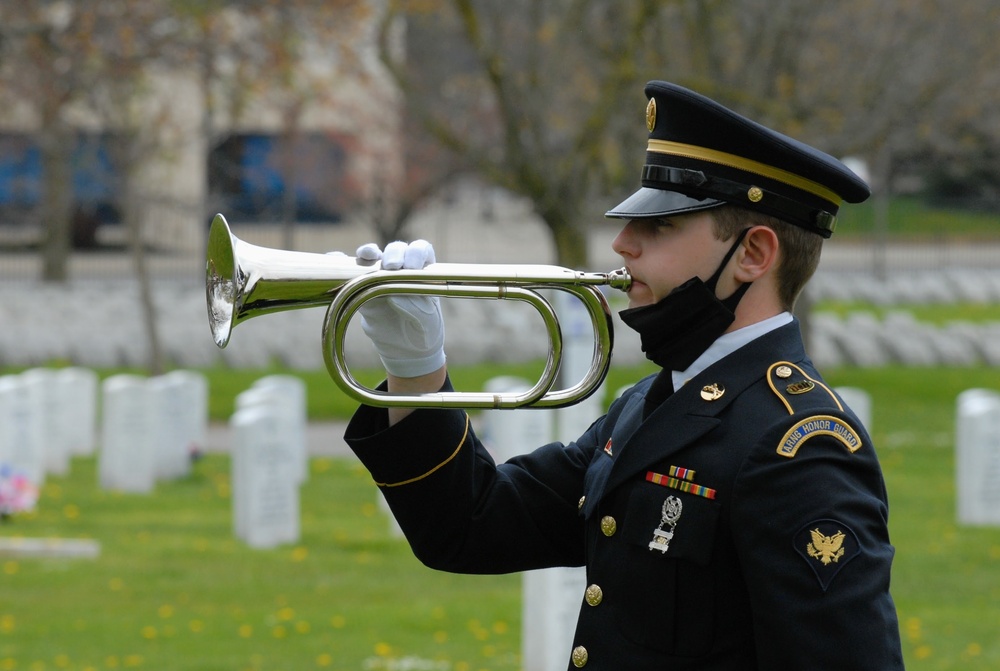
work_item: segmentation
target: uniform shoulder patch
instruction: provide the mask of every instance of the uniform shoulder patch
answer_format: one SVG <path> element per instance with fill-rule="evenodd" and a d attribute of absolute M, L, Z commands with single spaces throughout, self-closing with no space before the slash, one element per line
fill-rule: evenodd
<path fill-rule="evenodd" d="M 807 441 L 817 436 L 830 436 L 841 442 L 852 454 L 862 447 L 863 443 L 858 433 L 844 419 L 830 415 L 815 415 L 802 420 L 793 425 L 784 435 L 777 448 L 777 453 L 782 456 L 792 458 Z"/>
<path fill-rule="evenodd" d="M 771 389 L 782 402 L 789 414 L 816 407 L 831 406 L 844 410 L 838 398 L 822 381 L 812 378 L 798 366 L 790 362 L 780 361 L 772 364 L 768 369 L 767 380 Z"/>
<path fill-rule="evenodd" d="M 834 578 L 846 564 L 861 553 L 860 545 L 854 532 L 846 525 L 839 521 L 830 519 L 820 519 L 809 523 L 797 532 L 793 542 L 795 551 L 801 556 L 813 571 L 819 581 L 823 591 L 827 591 Z"/>

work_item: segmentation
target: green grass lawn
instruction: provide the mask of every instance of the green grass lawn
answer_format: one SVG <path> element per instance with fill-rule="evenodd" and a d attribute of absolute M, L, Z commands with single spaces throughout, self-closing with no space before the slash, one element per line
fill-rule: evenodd
<path fill-rule="evenodd" d="M 302 491 L 302 540 L 298 544 L 273 550 L 250 550 L 232 537 L 228 458 L 213 454 L 198 462 L 190 478 L 159 485 L 154 496 L 124 495 L 99 491 L 93 458 L 77 458 L 67 478 L 48 478 L 37 512 L 0 525 L 0 534 L 97 539 L 103 547 L 98 560 L 19 559 L 0 556 L 0 670 L 111 669 L 335 669 L 366 670 L 416 668 L 468 671 L 519 669 L 520 576 L 457 576 L 424 569 L 412 556 L 405 542 L 392 536 L 368 476 L 352 459 L 312 459 L 310 479 Z M 957 670 L 1000 669 L 1000 528 L 967 528 L 956 525 L 953 446 L 954 396 L 970 387 L 1000 388 L 1000 373 L 994 369 L 881 369 L 828 371 L 829 383 L 861 387 L 873 395 L 873 436 L 882 460 L 890 494 L 890 531 L 897 550 L 893 582 L 908 670 Z M 217 406 L 225 406 L 224 380 L 230 378 L 234 392 L 264 373 L 212 373 Z M 331 383 L 319 372 L 310 382 L 310 396 L 338 397 L 318 391 Z M 455 370 L 455 377 L 471 384 L 491 369 Z M 615 372 L 616 377 L 641 374 L 641 369 Z"/>

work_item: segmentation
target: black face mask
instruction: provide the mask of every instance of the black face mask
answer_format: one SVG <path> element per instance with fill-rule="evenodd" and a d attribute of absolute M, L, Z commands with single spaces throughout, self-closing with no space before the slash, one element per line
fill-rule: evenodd
<path fill-rule="evenodd" d="M 738 248 L 748 229 L 743 229 L 716 271 L 707 282 L 695 277 L 676 288 L 656 304 L 623 310 L 619 314 L 624 323 L 640 334 L 642 350 L 648 359 L 668 370 L 685 370 L 735 321 L 735 310 L 740 300 L 749 288 L 750 283 L 744 283 L 730 296 L 722 301 L 715 296 L 715 289 L 723 270 Z"/>

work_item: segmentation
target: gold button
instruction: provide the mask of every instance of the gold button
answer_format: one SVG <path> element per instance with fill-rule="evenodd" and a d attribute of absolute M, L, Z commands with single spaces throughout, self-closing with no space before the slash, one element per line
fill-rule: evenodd
<path fill-rule="evenodd" d="M 616 520 L 611 516 L 606 516 L 601 519 L 601 529 L 605 536 L 610 537 L 616 533 L 617 527 Z"/>
<path fill-rule="evenodd" d="M 581 496 L 578 502 L 578 510 L 582 509 L 584 505 L 586 500 L 586 496 Z"/>
<path fill-rule="evenodd" d="M 589 656 L 585 647 L 581 646 L 576 646 L 572 652 L 572 663 L 578 668 L 582 668 L 587 664 Z"/>
<path fill-rule="evenodd" d="M 603 591 L 598 585 L 594 584 L 588 586 L 585 593 L 586 602 L 591 606 L 597 606 L 603 601 Z"/>

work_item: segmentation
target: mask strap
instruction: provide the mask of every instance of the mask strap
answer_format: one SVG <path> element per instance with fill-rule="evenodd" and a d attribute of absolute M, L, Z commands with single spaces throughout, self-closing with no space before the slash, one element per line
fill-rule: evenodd
<path fill-rule="evenodd" d="M 724 258 L 713 275 L 709 279 L 705 284 L 714 293 L 718 282 L 724 269 L 737 250 L 750 228 L 744 228 L 738 235 L 735 241 L 726 254 Z M 750 283 L 744 283 L 736 293 L 742 296 L 741 291 L 745 292 Z"/>

